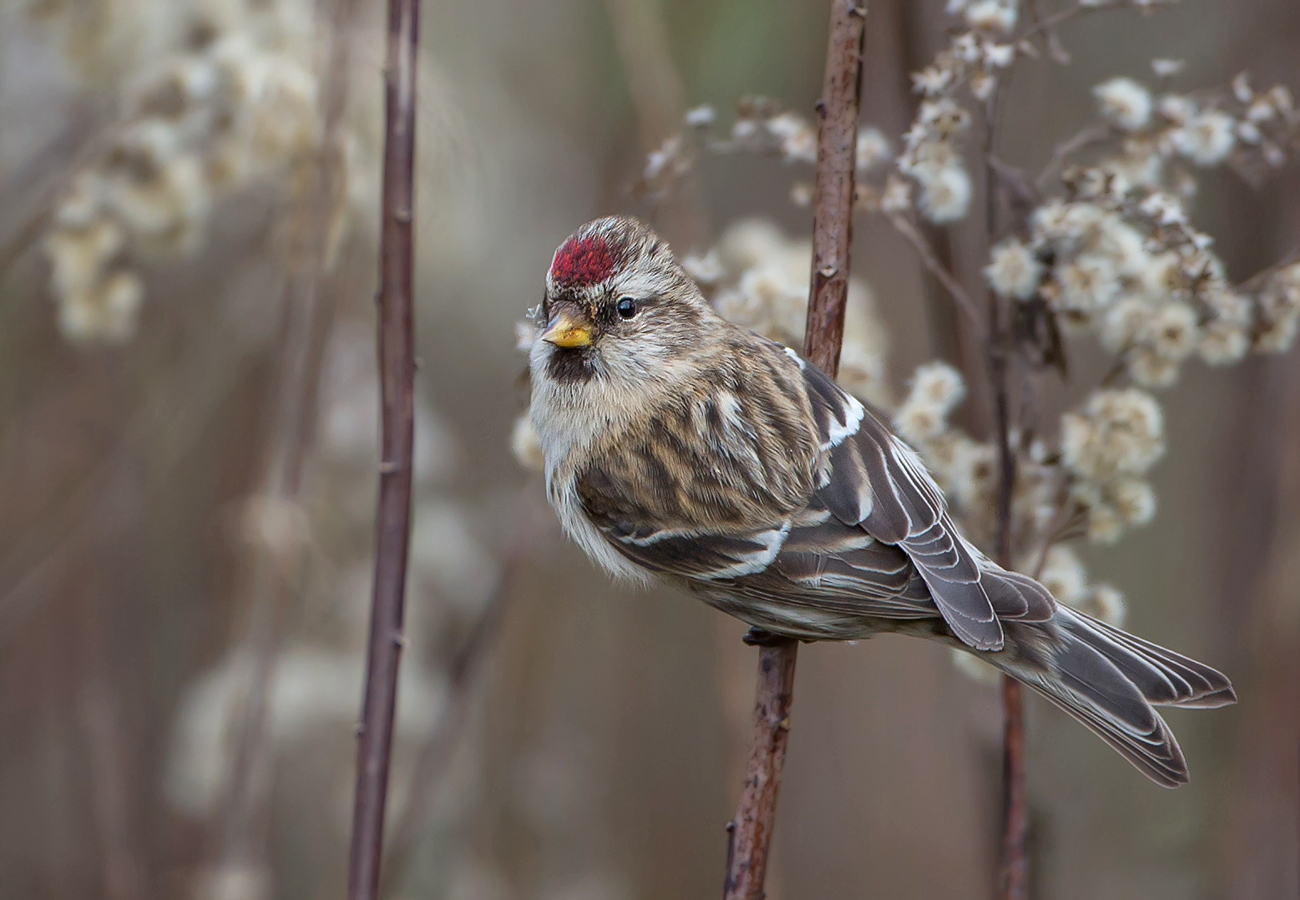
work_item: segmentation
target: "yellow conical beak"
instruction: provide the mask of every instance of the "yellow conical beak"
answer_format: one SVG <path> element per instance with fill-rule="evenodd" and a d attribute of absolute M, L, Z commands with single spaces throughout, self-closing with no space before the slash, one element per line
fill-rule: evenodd
<path fill-rule="evenodd" d="M 561 348 L 569 349 L 587 347 L 593 343 L 593 331 L 590 323 L 565 311 L 561 311 L 542 335 L 541 339 Z"/>

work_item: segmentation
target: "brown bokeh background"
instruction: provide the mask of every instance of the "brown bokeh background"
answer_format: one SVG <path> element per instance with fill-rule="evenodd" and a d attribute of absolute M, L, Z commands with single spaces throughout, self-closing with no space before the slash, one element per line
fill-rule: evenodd
<path fill-rule="evenodd" d="M 250 187 L 215 206 L 200 249 L 143 266 L 148 294 L 137 335 L 122 346 L 73 346 L 58 333 L 37 234 L 43 205 L 116 112 L 115 96 L 140 58 L 97 80 L 74 77 L 70 52 L 16 0 L 0 6 L 0 660 L 0 897 L 342 897 L 356 706 L 359 701 L 374 479 L 373 311 L 382 4 L 364 3 L 350 32 L 350 228 L 305 327 L 301 264 L 276 236 L 296 207 L 275 190 Z M 467 900 L 632 900 L 716 895 L 747 737 L 755 653 L 739 644 L 744 627 L 681 595 L 617 590 L 560 536 L 539 487 L 510 454 L 511 423 L 527 401 L 511 326 L 537 300 L 552 249 L 581 221 L 616 210 L 651 215 L 627 190 L 684 107 L 758 93 L 808 112 L 820 87 L 827 15 L 825 2 L 638 0 L 424 0 L 417 227 L 422 466 L 409 597 L 411 637 L 392 804 L 396 815 L 419 797 L 389 895 Z M 1046 900 L 1300 897 L 1300 363 L 1293 354 L 1214 371 L 1193 364 L 1165 398 L 1169 452 L 1153 476 L 1162 505 L 1155 525 L 1086 555 L 1092 572 L 1125 590 L 1131 630 L 1212 663 L 1232 675 L 1242 702 L 1214 713 L 1170 712 L 1194 779 L 1173 793 L 1155 788 L 1075 723 L 1033 699 L 1028 712 L 1033 894 Z M 770 898 L 991 897 L 999 812 L 1000 710 L 996 692 L 954 671 L 947 650 L 894 637 L 802 649 Z M 1000 148 L 1010 162 L 1036 166 L 1092 116 L 1091 86 L 1115 73 L 1147 78 L 1151 57 L 1187 59 L 1180 86 L 1222 85 L 1247 68 L 1257 84 L 1299 84 L 1300 8 L 1288 0 L 1188 1 L 1168 12 L 1094 15 L 1063 30 L 1074 64 L 1020 63 L 1010 90 Z M 1227 171 L 1206 175 L 1193 212 L 1239 281 L 1300 243 L 1300 176 L 1293 167 L 1258 190 Z M 869 282 L 888 329 L 893 385 L 943 347 L 950 312 L 928 295 L 912 250 L 880 222 L 859 221 L 853 270 Z M 788 198 L 799 172 L 770 159 L 710 160 L 694 185 L 702 217 L 661 209 L 657 221 L 680 250 L 699 248 L 734 218 L 763 214 L 800 236 L 810 221 Z M 913 114 L 906 75 L 946 40 L 942 3 L 875 0 L 868 15 L 864 118 L 897 137 Z M 299 410 L 318 413 L 296 502 L 278 500 Z M 448 667 L 487 607 L 497 609 L 463 688 Z M 296 408 L 298 360 L 311 372 L 314 348 L 323 358 L 319 396 Z M 958 227 L 951 240 L 959 271 L 973 276 L 980 236 Z M 248 684 L 267 684 L 268 705 L 248 737 Z M 251 742 L 239 799 L 229 796 L 241 740 Z"/>

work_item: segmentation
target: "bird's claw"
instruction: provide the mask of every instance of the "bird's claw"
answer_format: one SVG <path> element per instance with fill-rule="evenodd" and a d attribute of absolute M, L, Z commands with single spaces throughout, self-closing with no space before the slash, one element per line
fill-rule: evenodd
<path fill-rule="evenodd" d="M 742 639 L 747 646 L 769 647 L 779 646 L 789 641 L 789 638 L 776 634 L 765 629 L 754 626 L 749 629 Z"/>

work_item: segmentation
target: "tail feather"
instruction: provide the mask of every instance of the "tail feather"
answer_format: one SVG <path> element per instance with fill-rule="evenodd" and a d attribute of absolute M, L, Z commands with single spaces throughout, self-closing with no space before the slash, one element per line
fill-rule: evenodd
<path fill-rule="evenodd" d="M 1098 735 L 1153 781 L 1169 788 L 1188 782 L 1188 769 L 1178 742 L 1153 705 L 1208 708 L 1236 701 L 1229 679 L 1214 669 L 1140 639 L 1062 605 L 1049 626 L 1026 624 L 1008 629 L 1008 641 L 1016 645 L 987 658 L 1046 697 Z"/>
<path fill-rule="evenodd" d="M 1137 658 L 1133 668 L 1139 671 L 1143 668 L 1155 670 L 1175 688 L 1169 700 L 1155 693 L 1142 692 L 1152 704 L 1196 708 L 1214 708 L 1235 703 L 1237 698 L 1229 679 L 1219 671 L 1175 652 L 1159 646 L 1076 611 L 1074 616 L 1085 622 L 1087 627 L 1078 629 L 1081 639 L 1119 645 L 1127 658 Z"/>

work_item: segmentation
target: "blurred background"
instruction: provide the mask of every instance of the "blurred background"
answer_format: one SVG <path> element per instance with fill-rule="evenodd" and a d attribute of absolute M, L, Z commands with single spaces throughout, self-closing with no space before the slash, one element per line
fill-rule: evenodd
<path fill-rule="evenodd" d="M 382 116 L 383 3 L 336 0 L 4 0 L 0 5 L 0 813 L 0 898 L 341 898 L 369 594 L 378 417 L 373 308 Z M 737 156 L 707 161 L 676 198 L 656 206 L 632 197 L 647 154 L 677 129 L 686 108 L 759 93 L 808 114 L 821 88 L 828 4 L 803 0 L 424 0 L 419 109 L 417 495 L 390 828 L 387 896 L 479 900 L 632 900 L 716 895 L 748 738 L 756 653 L 739 642 L 745 627 L 682 595 L 617 590 L 565 541 L 510 441 L 528 392 L 512 326 L 538 299 L 553 250 L 582 221 L 617 210 L 651 217 L 680 252 L 705 250 L 736 219 L 767 217 L 792 240 L 807 239 L 811 213 L 790 202 L 792 185 L 810 174 L 772 159 Z M 1035 898 L 1292 898 L 1300 895 L 1300 362 L 1293 353 L 1214 371 L 1195 364 L 1165 397 L 1169 453 L 1153 474 L 1162 505 L 1155 525 L 1085 559 L 1128 596 L 1128 628 L 1229 672 L 1242 702 L 1214 713 L 1169 712 L 1194 778 L 1175 793 L 1153 787 L 1092 735 L 1034 698 L 1028 701 L 1032 876 Z M 802 650 L 768 897 L 991 897 L 1001 801 L 998 690 L 957 672 L 944 648 L 888 637 Z M 1012 163 L 1041 167 L 1059 141 L 1095 118 L 1090 87 L 1115 73 L 1149 79 L 1152 57 L 1187 60 L 1179 85 L 1223 85 L 1247 68 L 1258 84 L 1300 85 L 1300 7 L 1290 0 L 1189 1 L 1152 17 L 1121 11 L 1074 22 L 1060 35 L 1074 63 L 1022 62 L 1009 89 L 1002 153 Z M 854 269 L 873 296 L 880 393 L 898 395 L 916 365 L 950 351 L 951 311 L 924 282 L 913 250 L 885 225 L 864 216 L 855 230 Z M 1239 281 L 1300 244 L 1300 175 L 1291 169 L 1259 188 L 1226 171 L 1205 177 L 1193 212 Z M 868 15 L 863 118 L 897 139 L 915 111 L 908 76 L 948 41 L 943 2 L 873 1 Z M 955 228 L 949 249 L 961 272 L 976 272 L 979 236 Z"/>

